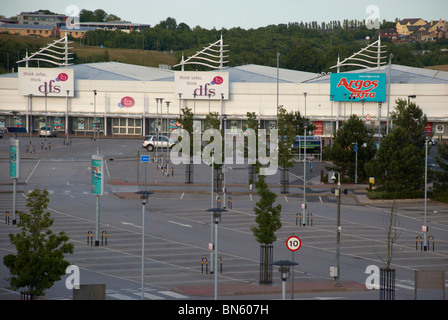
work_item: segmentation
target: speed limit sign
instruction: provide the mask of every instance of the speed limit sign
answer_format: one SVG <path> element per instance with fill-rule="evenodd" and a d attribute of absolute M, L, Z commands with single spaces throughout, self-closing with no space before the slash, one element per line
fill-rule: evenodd
<path fill-rule="evenodd" d="M 286 244 L 287 248 L 291 251 L 296 251 L 300 249 L 301 245 L 301 240 L 296 236 L 292 236 L 287 239 Z"/>

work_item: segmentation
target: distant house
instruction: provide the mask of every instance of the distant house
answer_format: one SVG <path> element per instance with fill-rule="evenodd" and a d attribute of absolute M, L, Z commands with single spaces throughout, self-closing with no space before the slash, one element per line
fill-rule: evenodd
<path fill-rule="evenodd" d="M 0 25 L 0 33 L 16 34 L 24 36 L 29 36 L 50 37 L 55 37 L 57 33 L 57 29 L 53 26 L 45 25 L 34 25 L 14 24 L 4 23 Z"/>
<path fill-rule="evenodd" d="M 381 38 L 385 38 L 389 39 L 393 42 L 398 40 L 398 34 L 396 30 L 392 29 L 386 29 L 384 30 L 380 30 L 380 34 Z"/>
<path fill-rule="evenodd" d="M 29 25 L 41 25 L 52 26 L 56 28 L 60 27 L 64 25 L 67 18 L 67 15 L 57 14 L 47 14 L 42 11 L 38 11 L 34 12 L 21 12 L 21 14 L 17 16 L 18 24 Z"/>
<path fill-rule="evenodd" d="M 441 19 L 438 21 L 432 21 L 428 23 L 427 21 L 417 18 L 419 19 L 405 19 L 397 22 L 396 26 L 396 30 L 399 38 L 406 38 L 413 41 L 432 41 L 446 37 L 447 27 L 446 21 Z"/>
<path fill-rule="evenodd" d="M 428 23 L 428 22 L 424 20 L 419 18 L 414 18 L 416 19 L 405 19 L 398 22 L 397 22 L 396 26 L 396 30 L 399 36 L 402 37 L 406 37 L 410 36 L 413 32 L 420 30 L 423 26 L 423 29 Z"/>
<path fill-rule="evenodd" d="M 95 28 L 91 27 L 83 27 L 78 26 L 71 28 L 65 26 L 60 28 L 59 33 L 61 38 L 67 35 L 77 39 L 79 38 L 83 38 L 84 34 L 89 31 L 95 30 Z"/>

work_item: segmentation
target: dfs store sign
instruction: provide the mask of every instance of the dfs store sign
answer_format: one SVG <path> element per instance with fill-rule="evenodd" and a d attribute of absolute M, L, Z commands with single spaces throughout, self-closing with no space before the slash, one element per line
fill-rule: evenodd
<path fill-rule="evenodd" d="M 175 93 L 180 96 L 181 99 L 187 99 L 192 100 L 196 99 L 201 100 L 229 100 L 229 76 L 228 72 L 217 71 L 215 72 L 193 72 L 177 71 L 175 74 Z"/>
<path fill-rule="evenodd" d="M 19 88 L 19 94 L 22 95 L 45 96 L 45 95 L 55 97 L 74 97 L 74 74 L 73 69 L 63 68 L 32 68 L 20 67 L 18 72 Z"/>

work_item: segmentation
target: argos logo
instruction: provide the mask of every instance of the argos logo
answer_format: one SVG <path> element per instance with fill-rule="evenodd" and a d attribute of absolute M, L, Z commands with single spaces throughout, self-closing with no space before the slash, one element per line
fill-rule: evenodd
<path fill-rule="evenodd" d="M 341 86 L 345 87 L 351 94 L 351 97 L 362 99 L 369 97 L 370 98 L 375 98 L 376 93 L 372 91 L 378 87 L 378 80 L 353 80 L 347 81 L 347 78 L 343 78 L 338 82 L 337 89 Z"/>
<path fill-rule="evenodd" d="M 331 75 L 330 83 L 331 82 L 330 94 L 332 101 L 339 101 L 343 102 L 348 100 L 349 97 L 356 100 L 384 102 L 386 98 L 386 74 L 382 73 L 337 73 Z"/>

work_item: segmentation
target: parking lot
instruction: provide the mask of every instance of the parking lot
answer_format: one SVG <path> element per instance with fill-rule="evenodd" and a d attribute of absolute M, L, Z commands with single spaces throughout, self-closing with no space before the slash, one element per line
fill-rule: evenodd
<path fill-rule="evenodd" d="M 223 202 L 223 194 L 210 193 L 211 169 L 204 164 L 194 166 L 194 180 L 192 184 L 185 184 L 185 166 L 174 167 L 174 175 L 166 175 L 157 163 L 142 164 L 137 157 L 141 154 L 153 154 L 141 148 L 142 139 L 101 139 L 99 143 L 88 138 L 73 138 L 70 145 L 64 144 L 63 138 L 36 138 L 22 137 L 21 174 L 18 185 L 17 210 L 26 210 L 25 201 L 27 193 L 36 188 L 46 188 L 50 194 L 49 210 L 55 222 L 53 231 L 66 231 L 75 246 L 75 253 L 66 259 L 81 269 L 81 283 L 106 283 L 108 299 L 138 299 L 140 294 L 142 215 L 142 203 L 134 193 L 145 188 L 153 192 L 147 206 L 145 260 L 145 296 L 149 299 L 186 299 L 199 297 L 180 289 L 213 285 L 213 276 L 207 273 L 210 262 L 211 220 L 209 210 L 218 195 Z M 304 282 L 333 282 L 328 269 L 335 264 L 336 240 L 336 198 L 331 192 L 332 185 L 320 184 L 320 170 L 324 170 L 324 163 L 315 163 L 313 172 L 307 172 L 308 186 L 306 194 L 309 216 L 308 225 L 300 225 L 297 214 L 303 201 L 303 164 L 298 163 L 290 172 L 290 188 L 287 194 L 280 194 L 280 173 L 268 177 L 268 183 L 278 195 L 277 202 L 282 205 L 282 227 L 276 234 L 278 238 L 274 245 L 274 260 L 293 259 L 299 263 L 293 272 L 297 289 Z M 227 199 L 231 196 L 231 209 L 229 203 L 220 223 L 218 250 L 220 265 L 219 283 L 223 285 L 259 284 L 259 246 L 249 228 L 255 224 L 253 207 L 258 199 L 257 193 L 249 188 L 247 165 L 231 165 L 227 178 Z M 398 201 L 399 226 L 401 233 L 395 247 L 392 263 L 397 272 L 397 299 L 414 299 L 414 270 L 448 270 L 448 206 L 429 200 L 427 213 L 430 238 L 430 251 L 421 251 L 418 237 L 421 233 L 424 210 L 424 200 Z M 366 269 L 369 265 L 381 265 L 386 253 L 384 219 L 390 210 L 391 202 L 374 202 L 366 200 L 364 186 L 347 185 L 348 195 L 342 197 L 341 216 L 341 280 L 364 284 L 367 278 Z M 90 234 L 95 232 L 96 196 L 91 193 L 91 155 L 95 154 L 98 146 L 106 161 L 107 182 L 104 195 L 100 196 L 100 246 L 90 246 Z M 0 140 L 0 188 L 0 214 L 12 210 L 12 180 L 9 176 L 8 136 Z M 0 221 L 0 252 L 2 257 L 13 251 L 7 235 L 18 228 Z M 64 276 L 47 294 L 47 299 L 71 299 L 72 292 L 66 289 Z M 361 290 L 355 293 L 339 293 L 346 298 L 378 299 L 378 292 Z M 292 235 L 300 236 L 302 247 L 293 255 L 285 246 L 286 239 Z M 0 265 L 0 287 L 7 293 L 7 269 Z M 275 269 L 273 277 L 274 286 L 280 284 L 280 277 Z M 438 299 L 441 294 L 430 291 L 429 298 Z M 52 145 L 46 149 L 42 145 L 45 140 Z M 241 294 L 235 298 L 244 299 L 249 298 Z M 296 298 L 305 297 L 305 293 L 299 293 Z M 315 298 L 320 293 L 311 293 Z M 272 298 L 269 294 L 261 298 Z"/>

